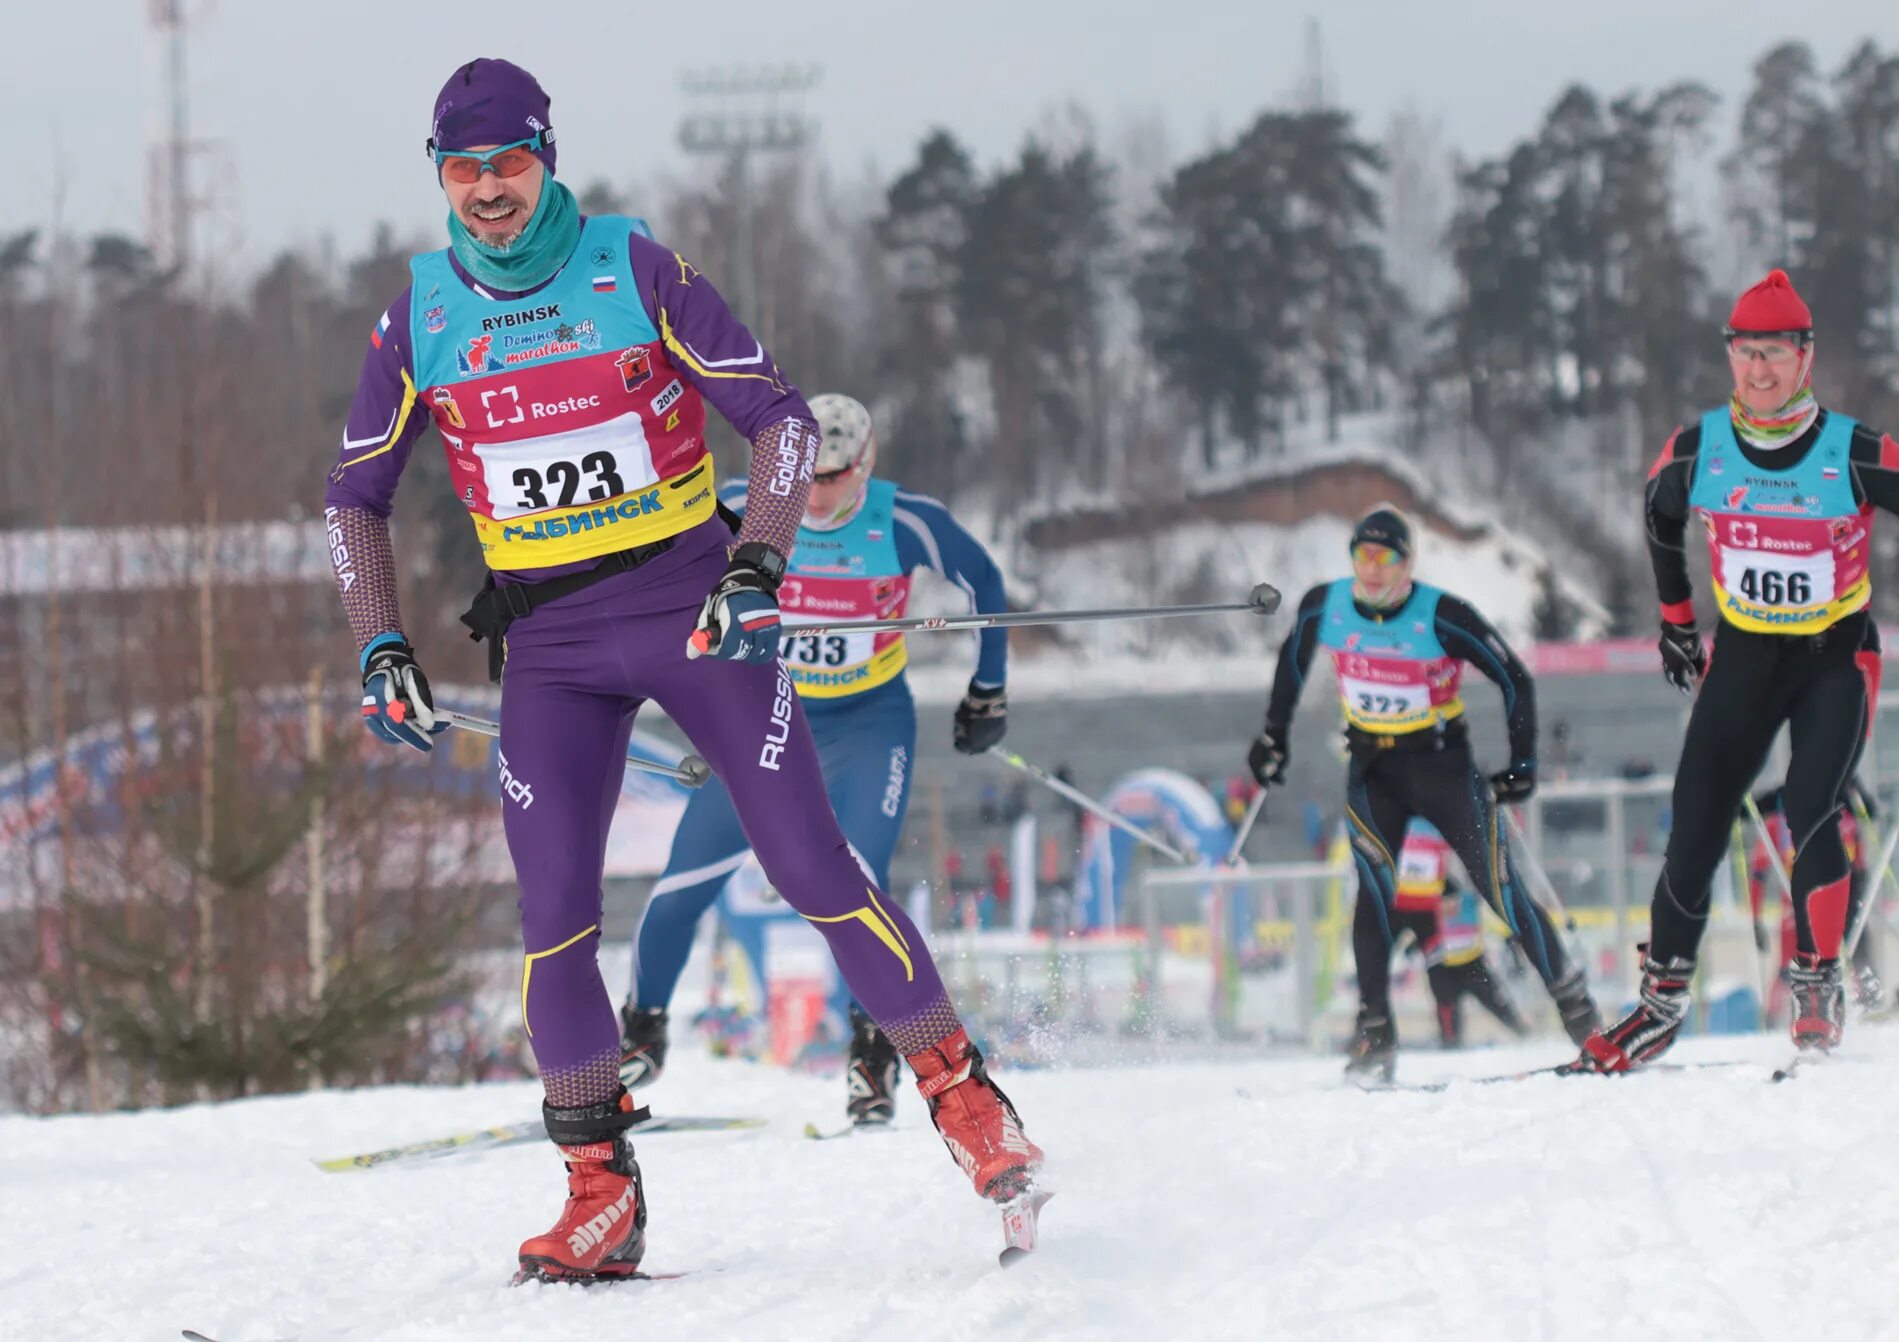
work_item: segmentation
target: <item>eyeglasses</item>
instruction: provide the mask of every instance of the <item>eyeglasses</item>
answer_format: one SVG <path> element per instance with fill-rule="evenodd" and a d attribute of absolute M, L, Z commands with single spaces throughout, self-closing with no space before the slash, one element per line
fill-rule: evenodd
<path fill-rule="evenodd" d="M 535 150 L 544 147 L 548 132 L 542 131 L 531 137 L 486 151 L 446 151 L 438 147 L 432 137 L 425 146 L 443 179 L 460 184 L 477 183 L 484 171 L 491 171 L 501 178 L 511 178 L 526 172 L 536 161 Z"/>
<path fill-rule="evenodd" d="M 1352 547 L 1352 554 L 1355 561 L 1363 561 L 1381 567 L 1393 567 L 1403 562 L 1404 556 L 1396 549 L 1376 544 L 1366 543 Z"/>
<path fill-rule="evenodd" d="M 1785 340 L 1767 340 L 1736 338 L 1727 342 L 1728 355 L 1731 361 L 1742 364 L 1751 364 L 1757 357 L 1769 364 L 1785 364 L 1798 358 L 1802 349 L 1801 345 Z"/>

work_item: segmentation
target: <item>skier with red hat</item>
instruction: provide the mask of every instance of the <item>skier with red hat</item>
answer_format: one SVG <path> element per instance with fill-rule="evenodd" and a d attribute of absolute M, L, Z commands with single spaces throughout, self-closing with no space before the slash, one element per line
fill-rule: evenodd
<path fill-rule="evenodd" d="M 1803 1051 L 1832 1049 L 1840 1041 L 1844 1020 L 1843 951 L 1851 872 L 1837 821 L 1873 721 L 1880 670 L 1878 635 L 1870 613 L 1871 528 L 1875 508 L 1899 514 L 1899 443 L 1819 404 L 1811 386 L 1815 352 L 1812 315 L 1784 271 L 1774 270 L 1736 302 L 1725 333 L 1734 390 L 1729 404 L 1674 432 L 1651 469 L 1645 492 L 1648 542 L 1659 595 L 1663 674 L 1694 701 L 1673 786 L 1673 825 L 1653 901 L 1638 1004 L 1625 1018 L 1587 1039 L 1573 1071 L 1623 1072 L 1653 1059 L 1671 1046 L 1686 1017 L 1698 946 L 1708 917 L 1711 879 L 1725 852 L 1732 824 L 1783 723 L 1790 729 L 1791 757 L 1782 795 L 1792 842 L 1796 953 L 1790 970 L 1793 1041 Z M 1700 517 L 1710 555 L 1720 655 L 1713 659 L 1698 632 L 1684 545 L 1690 513 Z"/>

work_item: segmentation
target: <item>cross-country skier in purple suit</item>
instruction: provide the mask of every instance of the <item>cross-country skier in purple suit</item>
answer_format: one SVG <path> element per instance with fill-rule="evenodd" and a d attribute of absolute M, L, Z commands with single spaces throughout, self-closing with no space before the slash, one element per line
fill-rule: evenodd
<path fill-rule="evenodd" d="M 522 1010 L 544 1083 L 546 1129 L 568 1165 L 568 1201 L 552 1229 L 521 1244 L 521 1275 L 584 1281 L 633 1274 L 644 1250 L 647 1207 L 626 1130 L 642 1115 L 618 1080 L 619 1022 L 597 967 L 604 850 L 634 717 L 645 700 L 657 701 L 719 775 L 771 884 L 823 933 L 855 997 L 910 1062 L 945 1143 L 981 1195 L 1003 1203 L 1025 1192 L 1041 1158 L 968 1039 L 917 928 L 859 868 L 829 806 L 813 738 L 778 652 L 777 588 L 805 508 L 818 441 L 806 402 L 700 272 L 628 217 L 585 217 L 558 179 L 548 96 L 524 69 L 487 58 L 458 68 L 437 97 L 428 149 L 449 207 L 449 247 L 413 258 L 410 285 L 375 326 L 325 502 L 343 602 L 361 654 L 366 724 L 380 739 L 426 751 L 443 728 L 399 615 L 388 521 L 399 478 L 426 423 L 435 424 L 491 572 L 466 620 L 488 643 L 503 688 L 499 763 L 513 784 L 500 805 L 519 885 L 524 945 Z M 707 401 L 752 443 L 747 509 L 737 535 L 717 506 L 704 430 Z"/>

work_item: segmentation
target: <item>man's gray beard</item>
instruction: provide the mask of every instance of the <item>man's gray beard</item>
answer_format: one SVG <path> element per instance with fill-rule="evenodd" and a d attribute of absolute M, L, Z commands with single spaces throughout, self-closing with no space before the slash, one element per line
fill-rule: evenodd
<path fill-rule="evenodd" d="M 524 235 L 527 223 L 498 238 L 493 231 L 483 223 L 478 213 L 471 208 L 468 213 L 473 222 L 469 227 L 484 247 L 504 253 L 510 250 Z M 515 217 L 519 218 L 522 212 L 517 202 Z"/>

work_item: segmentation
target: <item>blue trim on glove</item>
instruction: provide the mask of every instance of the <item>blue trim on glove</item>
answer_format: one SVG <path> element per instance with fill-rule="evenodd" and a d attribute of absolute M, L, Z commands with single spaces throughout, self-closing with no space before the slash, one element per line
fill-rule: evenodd
<path fill-rule="evenodd" d="M 386 631 L 377 635 L 366 644 L 359 655 L 359 671 L 366 672 L 370 658 L 380 648 L 394 644 L 407 643 L 406 636 L 398 631 Z"/>

